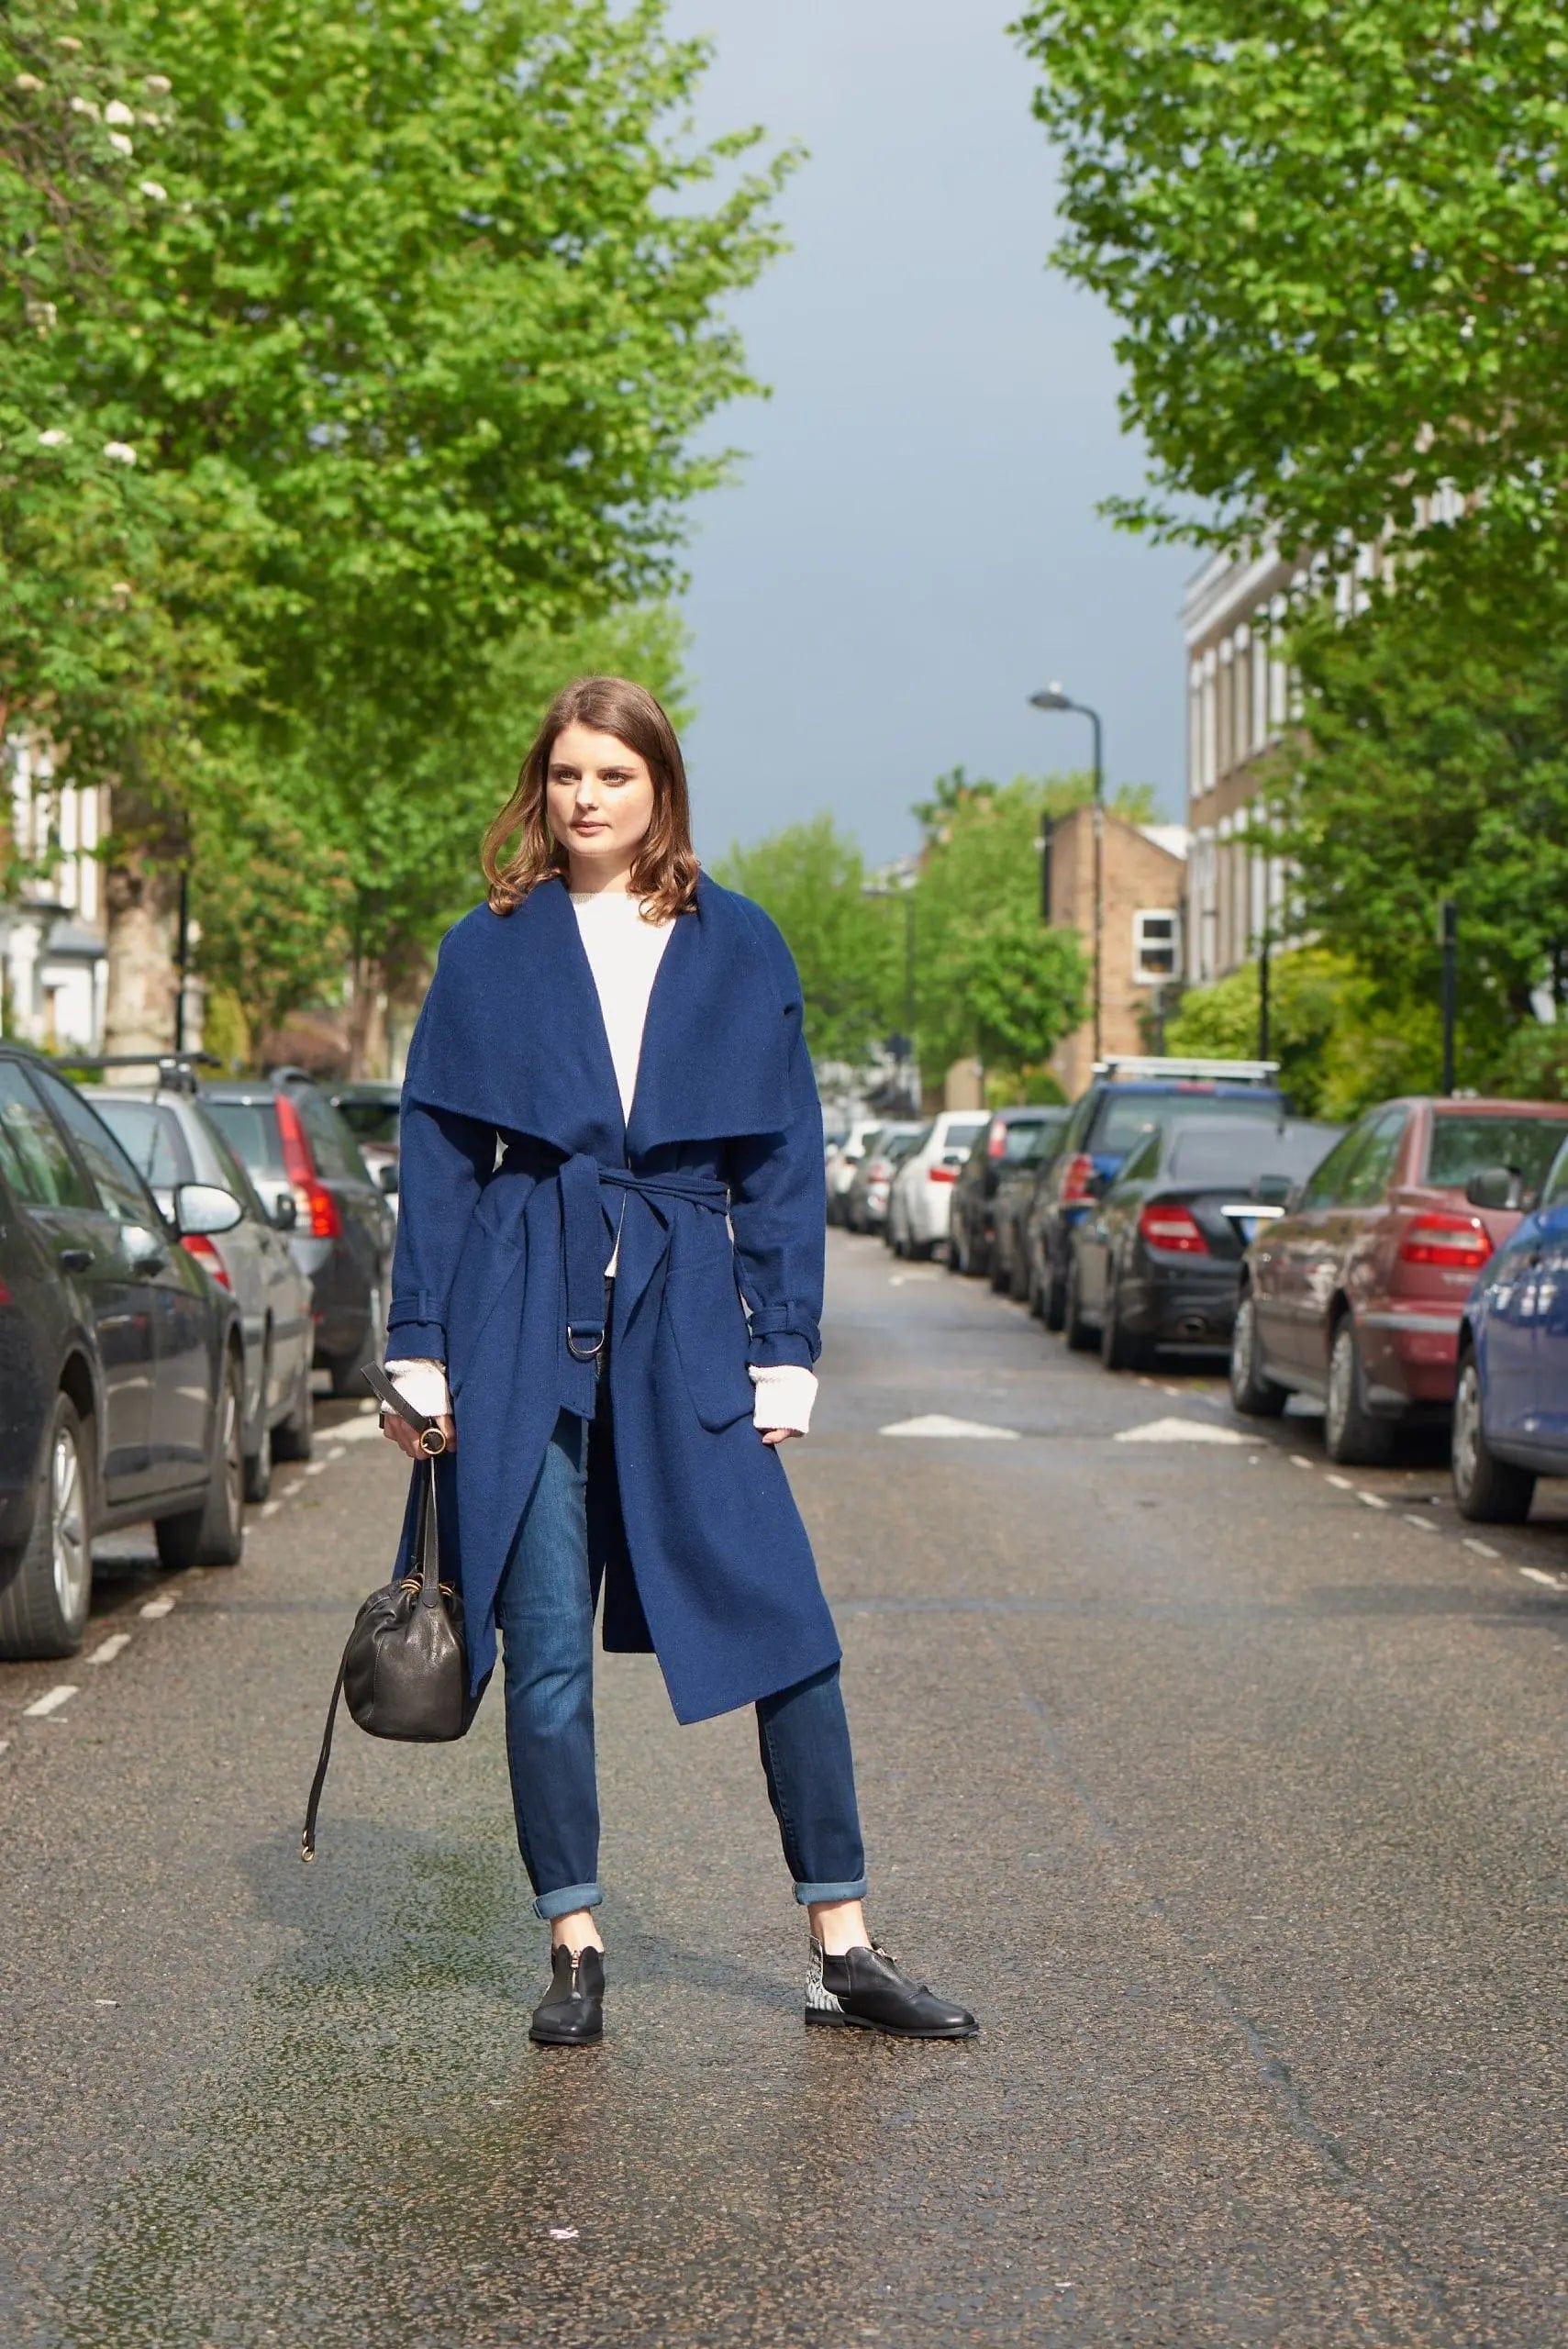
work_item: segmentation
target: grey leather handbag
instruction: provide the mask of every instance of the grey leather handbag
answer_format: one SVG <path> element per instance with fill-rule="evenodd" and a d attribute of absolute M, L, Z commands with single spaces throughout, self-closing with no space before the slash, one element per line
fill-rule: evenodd
<path fill-rule="evenodd" d="M 370 1366 L 363 1374 L 385 1409 L 395 1411 L 417 1431 L 424 1458 L 413 1470 L 418 1483 L 413 1551 L 417 1571 L 375 1589 L 359 1609 L 339 1664 L 305 1820 L 300 1854 L 306 1863 L 315 1859 L 317 1818 L 329 1761 L 338 1702 L 342 1697 L 357 1724 L 373 1736 L 409 1742 L 451 1742 L 466 1734 L 477 1708 L 469 1694 L 467 1655 L 461 1594 L 440 1576 L 436 1461 L 446 1442 L 437 1421 L 415 1411 L 378 1366 Z"/>

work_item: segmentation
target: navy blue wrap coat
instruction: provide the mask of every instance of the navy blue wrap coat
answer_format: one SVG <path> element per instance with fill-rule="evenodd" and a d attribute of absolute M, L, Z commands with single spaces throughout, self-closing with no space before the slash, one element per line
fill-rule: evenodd
<path fill-rule="evenodd" d="M 606 1261 L 619 1231 L 607 1371 L 620 1509 L 593 1512 L 594 1572 L 606 1577 L 605 1646 L 656 1652 L 677 1718 L 699 1720 L 785 1687 L 838 1660 L 840 1649 L 781 1457 L 754 1427 L 748 1364 L 814 1364 L 819 1353 L 825 1229 L 823 1130 L 795 964 L 780 931 L 761 907 L 701 874 L 694 909 L 676 918 L 652 986 L 629 1118 L 625 1119 L 596 991 L 565 885 L 547 879 L 506 918 L 479 906 L 448 931 L 411 1043 L 403 1094 L 399 1213 L 387 1353 L 446 1362 L 458 1434 L 455 1453 L 439 1462 L 443 1566 L 460 1576 L 476 1694 L 495 1663 L 495 1598 L 561 1408 L 594 1418 Z M 412 1486 L 397 1568 L 406 1569 L 412 1530 Z"/>

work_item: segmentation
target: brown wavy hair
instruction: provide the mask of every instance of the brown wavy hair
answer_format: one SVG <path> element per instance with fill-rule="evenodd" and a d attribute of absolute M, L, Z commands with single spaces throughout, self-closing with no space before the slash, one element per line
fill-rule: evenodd
<path fill-rule="evenodd" d="M 553 747 L 561 733 L 576 722 L 613 735 L 647 762 L 653 785 L 653 813 L 631 872 L 631 891 L 641 897 L 644 915 L 661 919 L 694 909 L 699 865 L 690 840 L 688 785 L 681 749 L 669 718 L 652 693 L 624 677 L 595 675 L 573 680 L 553 700 L 523 762 L 516 787 L 484 835 L 481 856 L 492 911 L 508 916 L 542 880 L 569 877 L 568 850 L 549 830 L 546 787 Z"/>

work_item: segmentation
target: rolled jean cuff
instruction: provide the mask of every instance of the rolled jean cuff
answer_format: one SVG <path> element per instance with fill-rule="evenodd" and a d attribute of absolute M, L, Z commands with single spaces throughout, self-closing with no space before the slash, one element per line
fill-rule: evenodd
<path fill-rule="evenodd" d="M 795 1883 L 795 1898 L 799 1905 L 825 1904 L 863 1899 L 868 1890 L 868 1878 L 863 1875 L 857 1879 L 833 1883 Z"/>
<path fill-rule="evenodd" d="M 601 1887 L 594 1882 L 566 1887 L 538 1896 L 533 1902 L 534 1912 L 541 1920 L 550 1921 L 575 1911 L 592 1909 L 601 1904 L 604 1897 Z"/>

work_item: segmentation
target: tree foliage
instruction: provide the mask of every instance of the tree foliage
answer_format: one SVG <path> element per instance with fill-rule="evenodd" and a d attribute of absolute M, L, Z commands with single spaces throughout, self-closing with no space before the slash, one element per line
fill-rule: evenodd
<path fill-rule="evenodd" d="M 735 845 L 713 867 L 715 877 L 761 903 L 780 925 L 800 969 L 806 1006 L 807 1041 L 816 1061 L 863 1065 L 903 1021 L 904 906 L 863 894 L 868 877 L 859 846 L 826 813 L 744 848 Z"/>
<path fill-rule="evenodd" d="M 1416 501 L 1444 485 L 1556 530 L 1564 490 L 1563 353 L 1568 347 L 1568 213 L 1562 200 L 1564 132 L 1568 132 L 1568 44 L 1559 1 L 1377 0 L 1375 6 L 1294 0 L 1035 0 L 1014 28 L 1046 76 L 1034 103 L 1062 159 L 1061 269 L 1109 303 L 1127 377 L 1122 409 L 1151 451 L 1151 494 L 1119 507 L 1124 518 L 1170 534 L 1229 544 L 1273 534 L 1284 546 L 1330 549 L 1413 528 Z"/>

